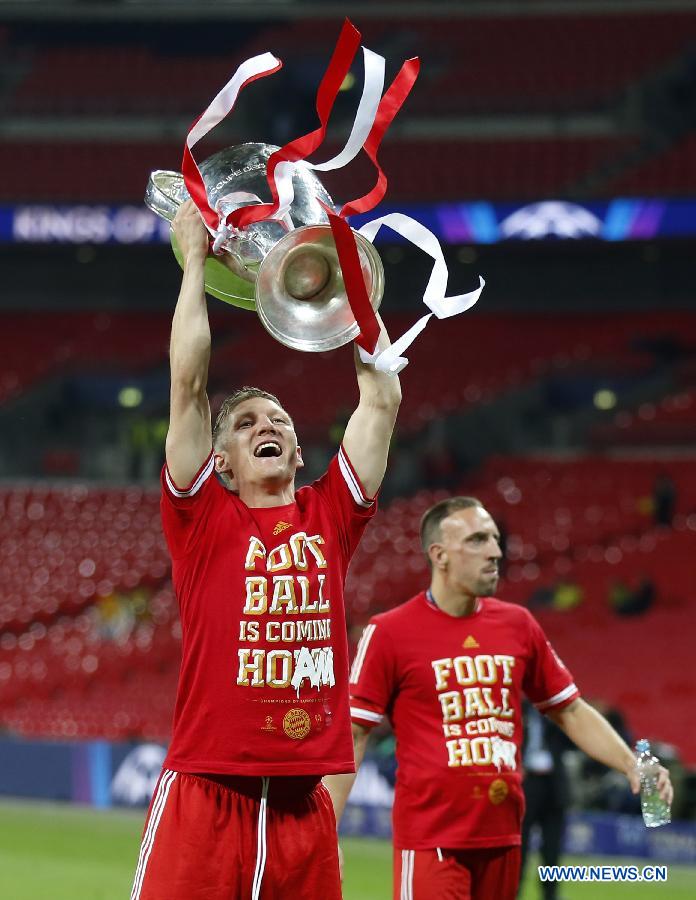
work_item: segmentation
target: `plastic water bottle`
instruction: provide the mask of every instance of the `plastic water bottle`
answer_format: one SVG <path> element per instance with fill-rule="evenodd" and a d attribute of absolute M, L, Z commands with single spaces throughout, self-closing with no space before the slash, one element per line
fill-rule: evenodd
<path fill-rule="evenodd" d="M 640 780 L 640 796 L 643 819 L 646 827 L 657 827 L 671 822 L 670 806 L 660 798 L 657 783 L 659 772 L 659 759 L 651 754 L 649 740 L 640 738 L 635 745 L 637 770 Z"/>

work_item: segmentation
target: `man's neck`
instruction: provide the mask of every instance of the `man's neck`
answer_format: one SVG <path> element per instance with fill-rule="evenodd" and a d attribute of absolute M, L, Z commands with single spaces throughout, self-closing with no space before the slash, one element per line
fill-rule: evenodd
<path fill-rule="evenodd" d="M 287 505 L 294 502 L 295 494 L 294 481 L 286 484 L 251 484 L 240 487 L 238 495 L 248 508 L 269 508 Z"/>
<path fill-rule="evenodd" d="M 457 618 L 471 615 L 476 609 L 478 598 L 474 595 L 454 589 L 437 578 L 433 578 L 429 590 L 430 595 L 438 609 L 447 614 Z"/>

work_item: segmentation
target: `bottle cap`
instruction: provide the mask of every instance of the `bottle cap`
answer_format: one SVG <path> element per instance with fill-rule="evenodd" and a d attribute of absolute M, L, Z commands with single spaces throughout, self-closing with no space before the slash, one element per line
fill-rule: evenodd
<path fill-rule="evenodd" d="M 648 740 L 643 738 L 636 741 L 636 751 L 639 753 L 650 752 L 650 744 Z"/>

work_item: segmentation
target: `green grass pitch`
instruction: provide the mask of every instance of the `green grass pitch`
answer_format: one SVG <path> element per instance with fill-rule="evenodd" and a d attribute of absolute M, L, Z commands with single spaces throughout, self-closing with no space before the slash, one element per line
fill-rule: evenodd
<path fill-rule="evenodd" d="M 66 806 L 4 802 L 0 803 L 0 896 L 6 900 L 124 900 L 129 896 L 138 850 L 144 814 L 118 811 L 102 812 Z M 391 854 L 389 845 L 382 841 L 351 839 L 343 842 L 346 859 L 344 900 L 391 900 Z M 558 893 L 565 899 L 590 898 L 597 900 L 648 900 L 655 898 L 666 900 L 686 900 L 695 896 L 696 868 L 670 866 L 667 884 L 565 884 Z M 536 900 L 541 894 L 530 880 L 520 900 Z M 593 861 L 599 864 L 615 862 L 604 857 Z M 572 859 L 573 864 L 587 861 Z"/>

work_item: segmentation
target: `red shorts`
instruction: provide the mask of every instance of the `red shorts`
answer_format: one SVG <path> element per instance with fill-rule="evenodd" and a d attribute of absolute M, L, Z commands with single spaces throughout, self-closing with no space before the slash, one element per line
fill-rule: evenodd
<path fill-rule="evenodd" d="M 145 825 L 131 900 L 280 900 L 316 900 L 341 900 L 335 817 L 328 792 L 317 778 L 241 777 L 183 774 L 164 769 L 152 800 Z"/>
<path fill-rule="evenodd" d="M 394 849 L 394 875 L 393 900 L 516 900 L 520 871 L 520 846 L 508 847 L 453 850 L 404 850 Z"/>

